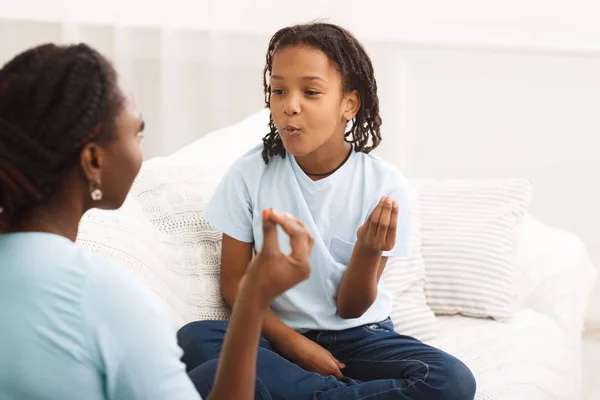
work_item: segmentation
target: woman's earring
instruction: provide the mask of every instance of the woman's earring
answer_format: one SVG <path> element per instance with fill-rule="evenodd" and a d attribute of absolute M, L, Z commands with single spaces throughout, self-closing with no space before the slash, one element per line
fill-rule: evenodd
<path fill-rule="evenodd" d="M 98 201 L 102 200 L 103 196 L 103 193 L 100 188 L 101 182 L 99 181 L 97 182 L 90 182 L 90 195 L 93 201 Z"/>

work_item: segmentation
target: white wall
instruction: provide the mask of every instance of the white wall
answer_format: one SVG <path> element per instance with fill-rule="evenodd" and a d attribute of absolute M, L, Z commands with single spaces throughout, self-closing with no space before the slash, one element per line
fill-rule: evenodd
<path fill-rule="evenodd" d="M 600 50 L 600 25 L 598 19 L 600 4 L 597 0 L 511 0 L 493 1 L 471 0 L 378 0 L 371 3 L 361 0 L 304 0 L 300 2 L 290 0 L 25 0 L 0 0 L 0 18 L 36 20 L 40 21 L 132 25 L 142 27 L 159 26 L 178 29 L 192 29 L 269 35 L 284 25 L 320 18 L 334 18 L 336 22 L 349 28 L 364 40 L 385 40 L 418 42 L 495 44 L 501 46 L 537 47 L 588 50 Z"/>

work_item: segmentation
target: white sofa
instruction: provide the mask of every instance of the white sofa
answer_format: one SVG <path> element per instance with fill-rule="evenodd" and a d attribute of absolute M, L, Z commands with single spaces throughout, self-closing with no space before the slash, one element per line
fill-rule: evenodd
<path fill-rule="evenodd" d="M 194 319 L 222 319 L 228 316 L 219 292 L 220 233 L 202 220 L 203 208 L 227 167 L 253 144 L 259 143 L 260 137 L 250 127 L 264 127 L 265 113 L 260 112 L 237 125 L 210 134 L 169 157 L 151 160 L 146 163 L 124 207 L 116 212 L 95 211 L 88 214 L 81 225 L 79 241 L 90 249 L 131 269 L 157 293 L 172 317 L 174 329 Z M 436 316 L 440 331 L 431 343 L 459 357 L 470 367 L 476 376 L 478 387 L 476 399 L 580 400 L 582 391 L 581 338 L 585 308 L 597 274 L 582 242 L 570 233 L 545 225 L 528 214 L 519 225 L 515 306 L 514 317 L 510 323 L 460 316 Z"/>

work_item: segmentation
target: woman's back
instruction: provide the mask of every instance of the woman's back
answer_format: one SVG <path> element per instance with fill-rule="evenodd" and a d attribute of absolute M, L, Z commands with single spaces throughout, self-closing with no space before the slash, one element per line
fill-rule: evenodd
<path fill-rule="evenodd" d="M 126 270 L 97 258 L 64 237 L 45 233 L 0 234 L 0 317 L 3 327 L 0 331 L 0 399 L 80 399 L 169 398 L 176 392 L 179 398 L 195 399 L 199 397 L 185 374 L 183 364 L 179 362 L 181 351 L 176 344 L 174 333 L 160 307 L 154 300 L 151 293 Z"/>

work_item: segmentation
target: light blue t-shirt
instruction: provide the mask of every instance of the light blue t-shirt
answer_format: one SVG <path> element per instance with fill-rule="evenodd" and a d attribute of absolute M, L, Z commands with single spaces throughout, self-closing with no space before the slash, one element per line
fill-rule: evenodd
<path fill-rule="evenodd" d="M 0 234 L 0 399 L 38 400 L 72 400 L 199 399 L 199 395 L 188 377 L 180 360 L 182 353 L 176 342 L 175 332 L 153 293 L 124 268 L 116 266 L 95 256 L 63 237 L 44 233 Z"/>
<path fill-rule="evenodd" d="M 236 162 L 225 175 L 207 208 L 205 216 L 208 221 L 229 236 L 244 242 L 254 242 L 256 251 L 262 247 L 261 211 L 270 207 L 291 214 L 303 221 L 316 240 L 311 255 L 312 270 L 310 278 L 276 298 L 271 305 L 273 310 L 285 324 L 296 330 L 341 330 L 385 320 L 391 312 L 391 300 L 380 282 L 377 299 L 362 317 L 355 319 L 343 319 L 338 315 L 336 301 L 338 289 L 351 257 L 358 230 L 384 195 L 390 196 L 399 202 L 399 213 L 396 246 L 392 251 L 384 252 L 385 256 L 408 256 L 410 252 L 410 197 L 406 180 L 395 167 L 374 155 L 354 151 L 344 165 L 333 174 L 315 182 L 303 172 L 292 155 L 288 153 L 285 158 L 278 156 L 271 158 L 267 166 L 262 158 L 262 146 L 257 146 Z M 289 240 L 280 229 L 280 244 L 283 252 L 290 253 Z"/>

